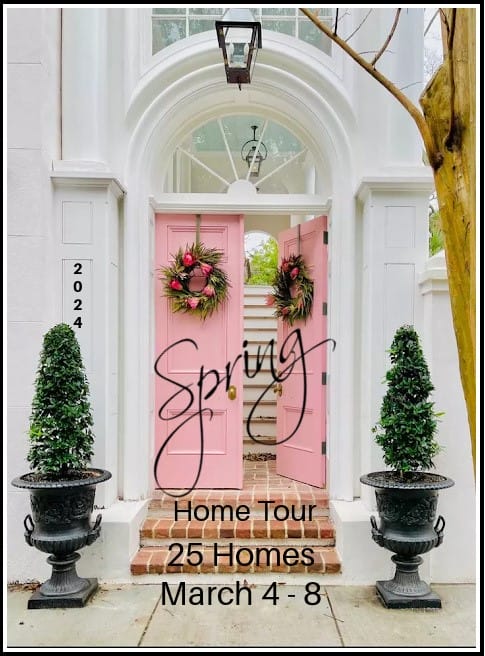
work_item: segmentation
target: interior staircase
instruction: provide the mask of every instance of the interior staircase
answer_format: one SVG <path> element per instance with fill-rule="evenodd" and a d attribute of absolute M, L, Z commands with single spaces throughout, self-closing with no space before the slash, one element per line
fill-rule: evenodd
<path fill-rule="evenodd" d="M 251 429 L 252 435 L 264 441 L 264 445 L 249 438 L 247 430 L 247 419 L 255 402 L 264 389 L 272 382 L 270 369 L 269 353 L 265 358 L 261 369 L 255 378 L 244 377 L 243 413 L 243 446 L 244 454 L 268 453 L 276 454 L 276 397 L 271 391 L 264 395 L 264 399 L 258 403 L 257 409 L 251 419 Z M 247 342 L 247 349 L 251 371 L 255 371 L 257 349 L 259 344 L 262 352 L 272 338 L 276 344 L 277 334 L 277 321 L 273 314 L 273 309 L 266 305 L 266 296 L 271 292 L 271 287 L 246 285 L 244 291 L 244 338 Z M 273 355 L 276 357 L 276 348 Z M 276 358 L 274 363 L 276 369 Z"/>
<path fill-rule="evenodd" d="M 131 564 L 131 572 L 139 580 L 154 574 L 208 574 L 257 573 L 334 574 L 340 572 L 341 562 L 335 547 L 335 531 L 329 516 L 328 492 L 276 475 L 276 461 L 267 455 L 261 460 L 262 454 L 276 454 L 276 400 L 271 390 L 260 403 L 251 422 L 252 434 L 270 444 L 255 443 L 247 434 L 246 419 L 259 395 L 271 382 L 269 356 L 265 357 L 262 369 L 254 379 L 244 377 L 244 481 L 242 490 L 196 490 L 178 500 L 158 490 L 150 502 L 147 516 L 140 530 L 140 547 Z M 251 363 L 256 363 L 257 345 L 265 346 L 272 339 L 276 340 L 276 323 L 272 309 L 264 303 L 271 287 L 246 285 L 244 297 L 244 334 Z"/>

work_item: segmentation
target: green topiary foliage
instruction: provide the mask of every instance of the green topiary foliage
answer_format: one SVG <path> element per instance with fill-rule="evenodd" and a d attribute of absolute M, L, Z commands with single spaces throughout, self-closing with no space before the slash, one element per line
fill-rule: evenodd
<path fill-rule="evenodd" d="M 57 324 L 45 334 L 36 379 L 29 433 L 31 445 L 27 458 L 36 472 L 51 479 L 59 479 L 69 476 L 69 471 L 86 469 L 93 454 L 92 448 L 94 439 L 92 429 L 93 422 L 89 399 L 89 387 L 85 372 L 78 341 L 72 328 L 66 324 Z"/>
<path fill-rule="evenodd" d="M 379 421 L 372 431 L 376 434 L 376 442 L 383 448 L 385 464 L 402 473 L 435 467 L 432 458 L 441 450 L 435 438 L 438 414 L 433 411 L 434 403 L 428 400 L 429 394 L 434 388 L 431 382 L 428 368 L 420 344 L 418 335 L 412 326 L 404 325 L 396 331 L 390 350 L 391 368 L 386 374 L 388 389 L 383 399 Z"/>

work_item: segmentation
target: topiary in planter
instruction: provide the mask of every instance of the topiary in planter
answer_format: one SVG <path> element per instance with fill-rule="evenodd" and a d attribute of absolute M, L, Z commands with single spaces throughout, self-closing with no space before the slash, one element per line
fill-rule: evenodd
<path fill-rule="evenodd" d="M 79 471 L 87 468 L 93 454 L 94 435 L 92 430 L 93 422 L 89 398 L 89 387 L 82 360 L 79 344 L 72 328 L 66 324 L 59 324 L 47 332 L 44 339 L 37 376 L 30 420 L 30 448 L 27 458 L 35 471 L 39 479 L 43 477 L 50 480 L 66 479 L 73 476 L 78 477 Z"/>
<path fill-rule="evenodd" d="M 27 458 L 34 470 L 13 480 L 13 486 L 30 490 L 32 512 L 24 520 L 26 543 L 50 555 L 47 560 L 52 566 L 52 575 L 29 600 L 28 608 L 81 607 L 98 587 L 97 578 L 80 578 L 76 571 L 76 563 L 80 557 L 77 550 L 94 542 L 100 535 L 101 514 L 97 516 L 94 526 L 90 521 L 94 505 L 95 485 L 111 478 L 110 471 L 88 467 L 93 453 L 94 436 L 92 431 L 93 421 L 89 399 L 89 388 L 78 341 L 72 328 L 66 324 L 58 324 L 48 331 L 44 338 L 36 380 L 29 431 L 30 447 Z"/>
<path fill-rule="evenodd" d="M 412 326 L 404 325 L 396 331 L 390 350 L 391 367 L 386 374 L 388 388 L 382 402 L 379 420 L 373 430 L 377 444 L 382 447 L 384 463 L 393 469 L 389 471 L 372 472 L 360 478 L 361 482 L 376 488 L 376 500 L 380 523 L 378 528 L 375 518 L 371 516 L 372 537 L 375 542 L 395 553 L 392 559 L 396 566 L 394 579 L 387 581 L 377 581 L 377 591 L 385 607 L 394 608 L 441 607 L 441 600 L 419 576 L 418 569 L 422 561 L 421 555 L 442 544 L 445 522 L 441 514 L 434 526 L 438 499 L 438 490 L 452 486 L 454 482 L 447 477 L 423 471 L 434 466 L 433 459 L 440 449 L 436 438 L 438 413 L 434 412 L 434 403 L 428 398 L 434 388 L 416 331 Z"/>
<path fill-rule="evenodd" d="M 404 479 L 406 473 L 434 467 L 433 457 L 441 450 L 435 437 L 437 430 L 437 418 L 441 413 L 435 413 L 433 402 L 429 400 L 429 395 L 434 389 L 427 364 L 422 351 L 417 333 L 412 326 L 404 325 L 396 331 L 389 353 L 392 366 L 386 373 L 388 388 L 382 402 L 379 421 L 373 429 L 376 442 L 383 450 L 384 463 L 399 473 L 399 478 Z"/>

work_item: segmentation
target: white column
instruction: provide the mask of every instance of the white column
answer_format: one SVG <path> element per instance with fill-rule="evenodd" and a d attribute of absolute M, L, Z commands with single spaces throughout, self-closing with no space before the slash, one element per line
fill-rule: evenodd
<path fill-rule="evenodd" d="M 431 185 L 428 177 L 413 180 L 385 178 L 364 179 L 359 187 L 358 196 L 363 205 L 362 230 L 361 272 L 357 279 L 360 290 L 361 303 L 360 312 L 360 420 L 357 427 L 360 431 L 361 463 L 361 474 L 386 468 L 383 462 L 381 449 L 376 444 L 371 430 L 378 419 L 383 395 L 387 389 L 383 379 L 390 364 L 387 352 L 392 342 L 395 331 L 405 323 L 414 325 L 418 333 L 422 334 L 423 322 L 423 305 L 418 286 L 418 277 L 424 266 L 428 251 L 428 201 Z M 363 497 L 370 504 L 373 495 L 367 486 L 362 486 Z"/>
<path fill-rule="evenodd" d="M 444 517 L 446 524 L 444 544 L 431 552 L 431 580 L 443 582 L 474 582 L 476 574 L 476 528 L 479 522 L 476 514 L 474 480 L 468 422 L 459 371 L 456 341 L 453 329 L 445 257 L 442 251 L 428 260 L 420 279 L 420 291 L 423 297 L 424 315 L 423 346 L 435 389 L 432 396 L 436 411 L 445 413 L 439 419 L 437 440 L 443 451 L 434 459 L 436 473 L 448 476 L 455 481 L 455 486 L 440 492 L 437 512 Z"/>
<path fill-rule="evenodd" d="M 154 211 L 148 202 L 139 204 L 133 196 L 128 196 L 125 205 L 123 232 L 123 308 L 122 315 L 123 327 L 122 350 L 123 365 L 122 394 L 123 401 L 121 438 L 123 443 L 121 488 L 125 500 L 145 499 L 150 487 L 153 442 L 153 427 L 153 365 L 154 285 L 158 284 L 154 272 Z"/>
<path fill-rule="evenodd" d="M 54 257 L 57 270 L 55 289 L 51 291 L 58 304 L 56 312 L 59 322 L 64 322 L 72 326 L 79 341 L 89 383 L 95 435 L 93 466 L 108 469 L 113 477 L 97 490 L 96 504 L 106 507 L 118 497 L 118 464 L 120 455 L 118 451 L 118 361 L 119 339 L 119 243 L 120 199 L 124 193 L 121 187 L 112 177 L 81 177 L 79 173 L 58 171 L 51 174 L 55 187 L 53 236 L 55 244 Z"/>
<path fill-rule="evenodd" d="M 419 97 L 424 87 L 423 81 L 424 73 L 424 8 L 406 8 L 401 11 L 398 26 L 389 47 L 393 54 L 391 59 L 392 71 L 390 78 L 397 87 L 401 89 L 419 107 Z M 388 104 L 388 118 L 386 124 L 389 160 L 391 164 L 413 165 L 422 161 L 423 145 L 421 137 L 414 121 L 408 113 L 393 97 Z"/>
<path fill-rule="evenodd" d="M 106 169 L 106 106 L 108 94 L 106 75 L 107 33 L 107 8 L 79 8 L 63 7 L 62 12 L 62 159 L 67 160 L 79 160 L 91 162 L 90 168 Z"/>

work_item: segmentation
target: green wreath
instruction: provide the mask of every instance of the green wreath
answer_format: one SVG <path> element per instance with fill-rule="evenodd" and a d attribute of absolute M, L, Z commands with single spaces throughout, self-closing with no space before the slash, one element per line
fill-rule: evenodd
<path fill-rule="evenodd" d="M 165 296 L 172 299 L 172 308 L 174 312 L 184 312 L 198 315 L 203 319 L 211 315 L 228 296 L 229 281 L 227 275 L 218 265 L 224 253 L 214 248 L 207 248 L 201 243 L 196 243 L 184 249 L 180 248 L 175 256 L 171 267 L 161 267 Z M 200 290 L 189 289 L 194 277 L 198 278 Z"/>
<path fill-rule="evenodd" d="M 273 283 L 273 293 L 268 295 L 266 303 L 275 308 L 274 315 L 291 325 L 298 320 L 305 320 L 311 314 L 313 298 L 313 282 L 309 277 L 302 255 L 291 255 L 287 258 L 283 258 L 281 264 L 276 273 Z"/>

